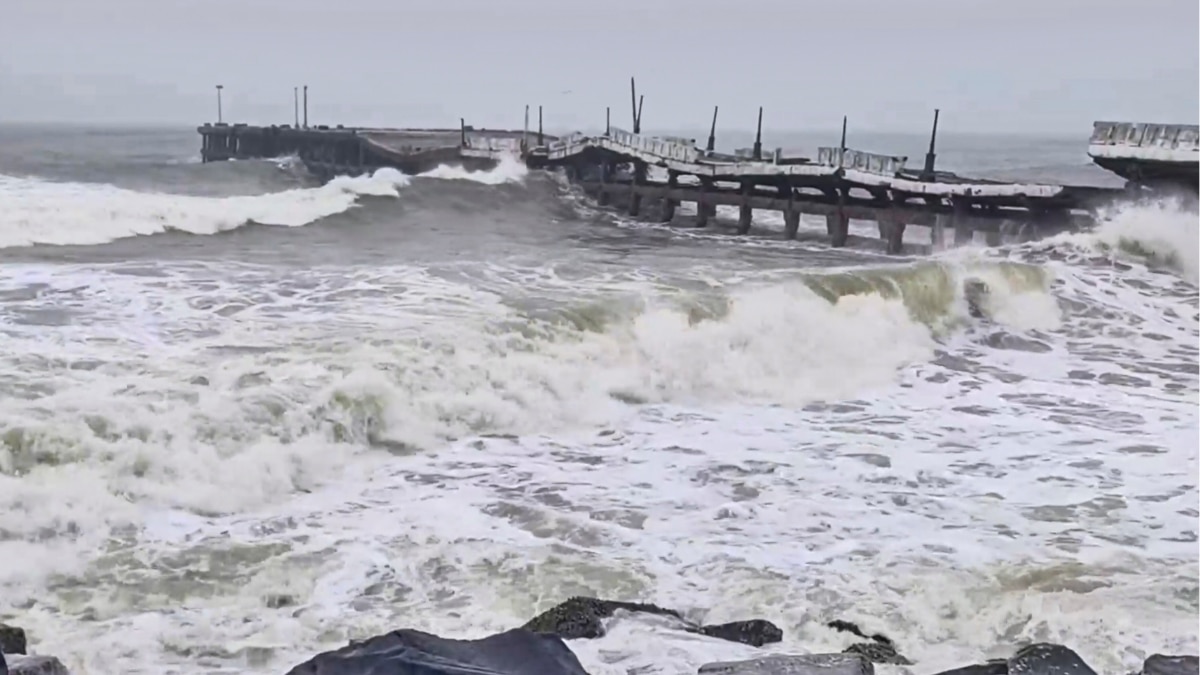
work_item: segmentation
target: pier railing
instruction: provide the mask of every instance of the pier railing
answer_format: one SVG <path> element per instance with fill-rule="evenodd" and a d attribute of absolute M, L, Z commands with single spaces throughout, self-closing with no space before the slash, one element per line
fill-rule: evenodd
<path fill-rule="evenodd" d="M 607 139 L 612 142 L 630 148 L 676 161 L 694 164 L 699 157 L 699 152 L 693 143 L 686 143 L 679 140 L 644 136 L 614 128 L 609 131 Z"/>
<path fill-rule="evenodd" d="M 908 157 L 900 156 L 893 156 L 837 147 L 819 147 L 817 163 L 822 165 L 886 176 L 897 176 L 904 170 Z"/>
<path fill-rule="evenodd" d="M 1093 158 L 1140 159 L 1177 162 L 1184 161 L 1196 161 L 1200 154 L 1200 125 L 1190 125 L 1097 121 L 1094 125 L 1088 151 Z"/>

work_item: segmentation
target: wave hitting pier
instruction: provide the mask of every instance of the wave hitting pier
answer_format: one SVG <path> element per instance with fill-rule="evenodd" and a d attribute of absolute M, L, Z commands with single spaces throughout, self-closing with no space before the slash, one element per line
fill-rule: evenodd
<path fill-rule="evenodd" d="M 559 170 L 602 205 L 623 208 L 630 216 L 672 223 L 680 203 L 696 204 L 695 227 L 705 227 L 715 220 L 717 205 L 737 208 L 736 232 L 748 234 L 755 209 L 782 212 L 785 238 L 796 238 L 802 215 L 823 216 L 832 246 L 846 246 L 851 219 L 877 222 L 879 235 L 889 253 L 902 253 L 908 225 L 929 226 L 933 248 L 944 248 L 949 231 L 956 246 L 971 242 L 979 231 L 990 245 L 1006 237 L 1028 240 L 1092 225 L 1097 209 L 1114 201 L 1168 189 L 1196 194 L 1197 126 L 1097 122 L 1088 151 L 1097 164 L 1129 180 L 1124 188 L 1034 183 L 1014 183 L 964 177 L 934 169 L 937 117 L 922 170 L 908 169 L 906 157 L 866 152 L 846 147 L 844 124 L 841 145 L 818 148 L 815 160 L 779 149 L 763 151 L 760 108 L 755 146 L 728 154 L 715 152 L 716 110 L 706 148 L 690 139 L 641 135 L 638 105 L 632 133 L 609 126 L 601 135 L 573 134 L 559 139 L 542 132 L 540 107 L 537 132 L 476 129 L 460 121 L 460 129 L 412 129 L 264 126 L 206 124 L 201 127 L 203 161 L 298 155 L 311 172 L 324 179 L 391 167 L 412 175 L 446 164 L 489 169 L 506 156 L 520 156 L 531 168 Z"/>
<path fill-rule="evenodd" d="M 310 172 L 325 180 L 341 175 L 356 175 L 386 167 L 395 168 L 407 174 L 419 174 L 445 164 L 463 165 L 468 168 L 492 168 L 503 156 L 525 156 L 534 145 L 546 142 L 547 136 L 530 135 L 527 131 L 478 130 L 464 124 L 458 129 L 349 128 L 341 126 L 294 127 L 286 125 L 257 126 L 218 123 L 202 125 L 198 130 L 202 138 L 201 156 L 203 163 L 236 159 L 270 158 L 291 155 L 298 156 Z"/>

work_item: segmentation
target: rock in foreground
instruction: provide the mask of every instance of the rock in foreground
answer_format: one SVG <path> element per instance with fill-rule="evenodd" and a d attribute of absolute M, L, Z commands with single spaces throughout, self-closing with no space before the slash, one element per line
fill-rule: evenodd
<path fill-rule="evenodd" d="M 25 631 L 21 628 L 0 623 L 0 653 L 11 655 L 23 655 L 27 653 L 27 641 Z"/>
<path fill-rule="evenodd" d="M 1140 675 L 1200 675 L 1200 659 L 1196 656 L 1170 656 L 1159 654 L 1153 654 L 1145 660 Z"/>
<path fill-rule="evenodd" d="M 48 656 L 10 656 L 8 664 L 8 675 L 69 675 L 69 671 L 57 658 Z M 0 657 L 0 674 L 4 673 L 3 662 L 3 657 Z"/>
<path fill-rule="evenodd" d="M 517 629 L 475 640 L 455 640 L 405 628 L 321 654 L 289 671 L 290 675 L 588 675 L 575 656 L 560 637 Z"/>
<path fill-rule="evenodd" d="M 995 660 L 982 664 L 970 665 L 939 673 L 939 675 L 1096 675 L 1095 671 L 1074 651 L 1062 645 L 1046 643 L 1036 643 L 1020 648 L 1009 660 Z"/>
<path fill-rule="evenodd" d="M 603 620 L 612 617 L 618 610 L 664 616 L 677 620 L 685 631 L 758 647 L 782 641 L 782 630 L 768 621 L 759 619 L 715 625 L 699 625 L 685 620 L 677 611 L 650 604 L 624 602 L 585 597 L 572 597 L 530 620 L 521 628 L 535 632 L 555 635 L 564 639 L 596 638 L 604 636 Z"/>
<path fill-rule="evenodd" d="M 842 653 L 837 654 L 785 655 L 772 655 L 744 661 L 730 662 L 719 662 L 702 665 L 698 675 L 874 675 L 874 665 L 862 655 Z"/>

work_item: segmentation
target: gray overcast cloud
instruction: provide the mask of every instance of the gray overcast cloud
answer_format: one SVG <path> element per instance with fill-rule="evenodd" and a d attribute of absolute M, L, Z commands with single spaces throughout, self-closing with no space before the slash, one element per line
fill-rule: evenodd
<path fill-rule="evenodd" d="M 722 128 L 752 128 L 758 105 L 766 106 L 764 125 L 776 129 L 831 129 L 848 113 L 856 130 L 926 131 L 933 107 L 942 107 L 946 130 L 1087 134 L 1094 118 L 1195 123 L 1200 112 L 1197 0 L 656 0 L 262 0 L 0 0 L 0 121 L 192 124 L 215 119 L 214 84 L 223 83 L 226 119 L 259 123 L 292 121 L 292 85 L 310 84 L 310 119 L 315 123 L 454 126 L 460 116 L 479 126 L 520 126 L 524 104 L 545 105 L 547 126 L 557 129 L 602 127 L 605 105 L 612 105 L 615 123 L 629 125 L 628 77 L 636 74 L 648 128 L 705 129 L 714 104 L 721 106 Z"/>

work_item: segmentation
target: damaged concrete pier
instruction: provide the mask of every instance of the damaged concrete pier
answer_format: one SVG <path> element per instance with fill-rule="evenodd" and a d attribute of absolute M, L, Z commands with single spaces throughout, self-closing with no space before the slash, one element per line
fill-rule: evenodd
<path fill-rule="evenodd" d="M 537 132 L 530 132 L 528 106 L 522 131 L 474 129 L 461 120 L 459 129 L 400 129 L 206 124 L 201 127 L 203 161 L 298 155 L 310 171 L 324 179 L 390 167 L 412 175 L 446 164 L 488 169 L 507 155 L 521 158 L 532 168 L 560 171 L 602 205 L 620 209 L 632 217 L 671 223 L 682 203 L 695 203 L 694 227 L 707 227 L 715 218 L 717 205 L 737 208 L 736 233 L 748 234 L 755 210 L 773 210 L 782 215 L 784 238 L 796 238 L 803 215 L 823 217 L 831 245 L 846 246 L 851 219 L 878 223 L 878 235 L 888 252 L 902 253 L 909 225 L 928 226 L 933 249 L 968 243 L 980 232 L 991 245 L 1006 237 L 1025 241 L 1093 224 L 1097 209 L 1117 200 L 1170 191 L 1197 192 L 1197 125 L 1160 125 L 1096 122 L 1088 152 L 1097 164 L 1127 179 L 1125 188 L 1006 182 L 965 177 L 936 169 L 937 111 L 922 168 L 908 168 L 908 158 L 847 148 L 845 119 L 840 144 L 817 148 L 816 157 L 762 147 L 762 108 L 753 147 L 726 154 L 715 151 L 717 110 L 704 148 L 689 139 L 649 136 L 641 134 L 641 102 L 631 81 L 633 132 L 607 125 L 604 133 L 557 138 L 542 132 L 542 110 L 537 108 Z"/>
<path fill-rule="evenodd" d="M 924 171 L 909 171 L 906 158 L 859 151 L 844 146 L 819 148 L 815 159 L 761 149 L 761 126 L 754 147 L 728 156 L 714 152 L 711 134 L 706 149 L 681 139 L 648 138 L 612 127 L 599 136 L 574 135 L 549 144 L 546 161 L 549 166 L 560 167 L 603 205 L 622 204 L 631 216 L 640 216 L 644 204 L 653 199 L 658 205 L 657 220 L 671 223 L 681 202 L 696 203 L 695 227 L 706 227 L 719 204 L 738 208 L 737 232 L 749 233 L 754 210 L 774 210 L 783 216 L 785 238 L 796 238 L 802 215 L 823 216 L 832 246 L 846 246 L 850 219 L 874 221 L 889 253 L 902 252 L 906 227 L 916 224 L 930 227 L 933 247 L 945 247 L 948 232 L 956 245 L 971 241 L 977 231 L 994 240 L 1001 234 L 1030 239 L 1090 224 L 1094 207 L 1110 201 L 1122 191 L 1104 188 L 1011 183 L 966 178 L 932 169 L 933 142 Z M 667 177 L 653 181 L 651 168 Z"/>

